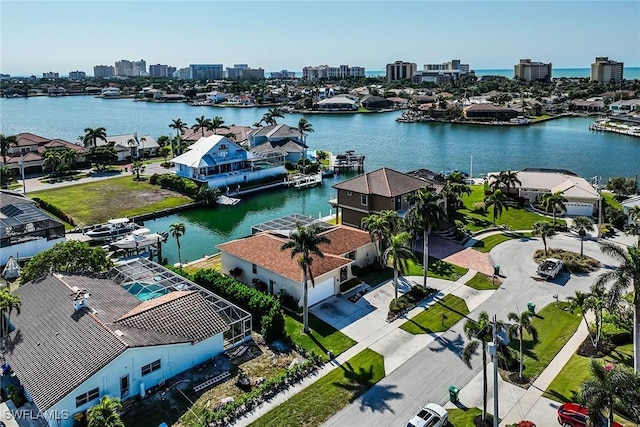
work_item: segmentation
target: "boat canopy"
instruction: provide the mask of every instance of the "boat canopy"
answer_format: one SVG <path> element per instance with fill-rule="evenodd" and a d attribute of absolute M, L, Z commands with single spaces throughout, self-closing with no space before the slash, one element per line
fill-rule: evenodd
<path fill-rule="evenodd" d="M 113 225 L 129 223 L 131 221 L 127 218 L 114 218 L 116 219 L 112 219 L 108 220 L 108 223 Z"/>

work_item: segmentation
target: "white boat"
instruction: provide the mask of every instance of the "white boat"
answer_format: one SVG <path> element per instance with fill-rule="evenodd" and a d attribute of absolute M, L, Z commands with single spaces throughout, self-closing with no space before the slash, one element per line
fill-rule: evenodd
<path fill-rule="evenodd" d="M 139 226 L 127 218 L 117 218 L 110 220 L 106 223 L 98 226 L 87 232 L 86 235 L 93 240 L 107 240 L 123 236 L 137 229 Z"/>
<path fill-rule="evenodd" d="M 143 249 L 156 244 L 159 242 L 166 242 L 168 235 L 167 233 L 153 233 L 147 228 L 141 228 L 131 232 L 131 233 L 124 237 L 111 243 L 111 246 L 121 249 Z"/>

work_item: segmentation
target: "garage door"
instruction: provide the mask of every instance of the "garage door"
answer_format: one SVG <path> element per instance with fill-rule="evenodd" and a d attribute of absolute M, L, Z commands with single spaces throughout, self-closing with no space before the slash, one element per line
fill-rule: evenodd
<path fill-rule="evenodd" d="M 593 213 L 593 208 L 594 208 L 592 204 L 576 203 L 565 203 L 567 211 L 567 215 L 572 216 L 591 216 Z"/>
<path fill-rule="evenodd" d="M 335 279 L 331 278 L 320 283 L 316 282 L 314 287 L 309 282 L 308 287 L 309 294 L 308 297 L 309 302 L 309 306 L 313 305 L 321 301 L 334 295 L 334 280 Z"/>

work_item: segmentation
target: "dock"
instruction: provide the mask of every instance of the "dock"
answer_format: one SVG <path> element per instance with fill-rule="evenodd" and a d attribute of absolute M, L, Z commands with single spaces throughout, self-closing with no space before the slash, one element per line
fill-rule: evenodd
<path fill-rule="evenodd" d="M 339 154 L 331 157 L 331 169 L 337 173 L 349 171 L 364 172 L 364 164 L 365 156 L 357 154 L 352 150 L 349 150 L 344 153 Z"/>
<path fill-rule="evenodd" d="M 293 187 L 298 189 L 302 189 L 316 186 L 322 184 L 322 173 L 309 175 L 301 174 L 297 174 L 286 177 L 283 184 L 288 187 Z"/>

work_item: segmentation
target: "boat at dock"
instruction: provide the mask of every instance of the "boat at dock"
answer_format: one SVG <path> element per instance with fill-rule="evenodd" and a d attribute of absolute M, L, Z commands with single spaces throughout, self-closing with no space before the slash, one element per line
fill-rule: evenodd
<path fill-rule="evenodd" d="M 86 235 L 93 240 L 111 240 L 126 235 L 140 227 L 128 218 L 116 218 L 108 221 L 107 223 L 99 225 L 86 232 Z"/>
<path fill-rule="evenodd" d="M 156 244 L 166 242 L 169 233 L 153 233 L 147 228 L 140 228 L 133 231 L 124 237 L 111 243 L 110 246 L 120 249 L 143 249 Z"/>

